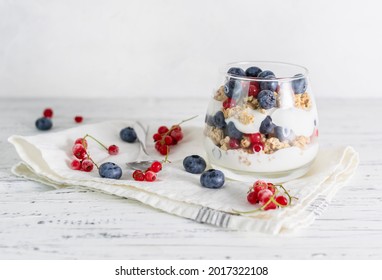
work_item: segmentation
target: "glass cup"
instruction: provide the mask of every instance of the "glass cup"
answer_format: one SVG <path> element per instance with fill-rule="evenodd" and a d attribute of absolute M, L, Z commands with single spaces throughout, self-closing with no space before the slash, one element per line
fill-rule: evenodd
<path fill-rule="evenodd" d="M 244 180 L 254 177 L 260 179 L 272 179 L 281 182 L 302 176 L 307 172 L 318 152 L 318 119 L 316 105 L 308 77 L 308 70 L 304 67 L 287 63 L 253 61 L 255 62 L 245 62 L 231 63 L 224 67 L 221 73 L 221 79 L 209 103 L 205 120 L 204 143 L 208 159 L 212 167 L 225 171 L 226 176 L 233 179 Z"/>

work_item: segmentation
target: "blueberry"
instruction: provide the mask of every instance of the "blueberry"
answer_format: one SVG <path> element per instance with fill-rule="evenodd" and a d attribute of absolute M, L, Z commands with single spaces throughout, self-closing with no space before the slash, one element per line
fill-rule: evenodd
<path fill-rule="evenodd" d="M 274 129 L 274 133 L 276 138 L 278 138 L 280 142 L 287 140 L 292 140 L 294 138 L 294 134 L 293 131 L 288 128 L 279 126 L 275 126 Z"/>
<path fill-rule="evenodd" d="M 265 134 L 269 134 L 274 132 L 275 125 L 274 125 L 270 116 L 267 116 L 262 122 L 259 129 L 260 133 Z"/>
<path fill-rule="evenodd" d="M 243 135 L 243 133 L 239 131 L 236 127 L 233 122 L 229 122 L 227 126 L 227 134 L 230 138 L 241 139 Z"/>
<path fill-rule="evenodd" d="M 122 175 L 122 171 L 120 167 L 114 163 L 110 162 L 108 162 L 101 164 L 99 167 L 99 175 L 103 178 L 116 179 L 120 179 Z"/>
<path fill-rule="evenodd" d="M 297 79 L 292 81 L 292 87 L 294 91 L 294 93 L 298 94 L 305 93 L 307 88 L 307 81 L 302 74 L 297 74 L 293 77 L 301 77 L 301 79 Z"/>
<path fill-rule="evenodd" d="M 38 119 L 37 119 L 35 123 L 35 125 L 37 129 L 45 131 L 51 129 L 53 124 L 52 125 L 52 121 L 48 118 L 42 117 Z"/>
<path fill-rule="evenodd" d="M 214 119 L 214 117 L 210 115 L 207 114 L 205 118 L 205 123 L 210 126 L 215 126 Z"/>
<path fill-rule="evenodd" d="M 249 67 L 245 72 L 246 76 L 251 77 L 257 77 L 260 72 L 262 72 L 262 71 L 259 67 L 253 66 L 254 67 Z"/>
<path fill-rule="evenodd" d="M 263 90 L 267 90 L 276 91 L 278 84 L 278 82 L 276 81 L 261 81 L 260 84 L 260 88 Z M 271 75 L 269 75 L 263 78 L 266 80 L 276 79 L 275 78 L 275 76 Z"/>
<path fill-rule="evenodd" d="M 239 76 L 244 76 L 246 75 L 244 70 L 240 68 L 236 67 L 234 67 L 230 68 L 227 72 L 229 74 Z"/>
<path fill-rule="evenodd" d="M 276 99 L 273 91 L 267 90 L 263 90 L 258 94 L 257 99 L 258 101 L 260 106 L 264 109 L 270 109 L 276 106 Z"/>
<path fill-rule="evenodd" d="M 240 81 L 233 79 L 231 79 L 225 84 L 224 89 L 225 95 L 230 98 L 232 98 L 236 100 L 239 99 L 242 94 L 243 90 L 243 89 L 242 85 Z"/>
<path fill-rule="evenodd" d="M 214 116 L 213 119 L 214 123 L 217 128 L 221 128 L 221 129 L 225 127 L 226 125 L 225 119 L 224 115 L 222 111 L 218 111 Z"/>
<path fill-rule="evenodd" d="M 137 138 L 137 135 L 134 129 L 130 127 L 126 127 L 120 131 L 120 137 L 123 141 L 131 143 L 135 142 Z"/>
<path fill-rule="evenodd" d="M 225 179 L 223 172 L 213 169 L 209 169 L 202 174 L 200 178 L 200 182 L 203 187 L 215 189 L 220 188 L 224 185 Z"/>
<path fill-rule="evenodd" d="M 206 168 L 206 163 L 204 159 L 198 155 L 190 155 L 192 156 L 187 156 L 183 161 L 183 165 L 186 171 L 193 174 L 201 174 Z"/>
<path fill-rule="evenodd" d="M 265 71 L 260 72 L 258 75 L 259 78 L 263 78 L 270 75 L 276 76 L 275 75 L 272 71 L 268 70 L 263 70 Z"/>

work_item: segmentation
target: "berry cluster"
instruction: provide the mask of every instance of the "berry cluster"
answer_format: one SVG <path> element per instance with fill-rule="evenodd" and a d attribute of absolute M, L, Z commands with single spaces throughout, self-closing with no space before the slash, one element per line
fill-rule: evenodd
<path fill-rule="evenodd" d="M 53 115 L 53 110 L 50 108 L 46 108 L 43 112 L 43 117 L 37 119 L 35 123 L 36 128 L 43 131 L 51 129 L 53 125 L 52 121 Z M 81 123 L 83 121 L 83 117 L 78 115 L 74 117 L 74 121 L 77 123 Z"/>
<path fill-rule="evenodd" d="M 154 161 L 148 169 L 144 172 L 141 170 L 135 170 L 132 175 L 133 179 L 136 181 L 146 181 L 151 182 L 155 181 L 157 177 L 157 173 L 159 173 L 162 169 L 162 164 L 158 161 Z"/>
<path fill-rule="evenodd" d="M 79 170 L 87 172 L 93 171 L 94 165 L 101 171 L 101 170 L 95 163 L 90 156 L 87 149 L 88 145 L 86 138 L 91 138 L 99 144 L 111 155 L 116 155 L 119 151 L 119 147 L 115 145 L 111 145 L 108 147 L 103 144 L 91 135 L 86 134 L 83 138 L 76 139 L 72 148 L 72 152 L 76 159 L 73 159 L 71 163 L 71 168 L 74 170 Z M 111 178 L 106 176 L 104 177 Z M 100 174 L 102 178 L 102 175 Z"/>
<path fill-rule="evenodd" d="M 286 190 L 282 185 L 275 185 L 271 183 L 268 183 L 264 181 L 258 180 L 253 185 L 249 190 L 247 196 L 247 201 L 251 204 L 258 204 L 258 203 L 262 206 L 254 211 L 261 210 L 269 210 L 276 209 L 279 207 L 285 207 L 290 205 L 292 198 Z"/>
<path fill-rule="evenodd" d="M 197 117 L 198 116 L 194 116 L 194 117 L 184 120 L 178 124 L 174 125 L 169 128 L 166 126 L 160 126 L 157 131 L 158 132 L 153 135 L 153 137 L 155 144 L 155 149 L 162 155 L 166 156 L 169 154 L 170 150 L 170 146 L 175 145 L 182 140 L 184 135 L 183 134 L 182 129 L 180 125 L 187 121 L 191 120 Z"/>

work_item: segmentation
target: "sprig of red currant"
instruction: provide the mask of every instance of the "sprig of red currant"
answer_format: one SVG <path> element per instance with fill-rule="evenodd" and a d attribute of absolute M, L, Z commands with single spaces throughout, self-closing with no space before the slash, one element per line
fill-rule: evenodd
<path fill-rule="evenodd" d="M 153 135 L 153 137 L 155 144 L 155 149 L 162 155 L 167 156 L 170 152 L 170 146 L 176 145 L 178 143 L 182 140 L 184 136 L 180 125 L 197 117 L 197 115 L 185 120 L 184 120 L 177 124 L 172 126 L 169 128 L 166 126 L 160 126 L 157 131 L 158 132 Z"/>
<path fill-rule="evenodd" d="M 162 169 L 162 164 L 158 161 L 154 161 L 148 169 L 144 172 L 141 170 L 135 170 L 132 175 L 133 179 L 136 181 L 146 181 L 151 182 L 155 181 L 157 177 L 157 173 L 159 173 Z"/>
<path fill-rule="evenodd" d="M 93 170 L 94 166 L 99 169 L 98 165 L 94 162 L 89 153 L 87 149 L 88 145 L 86 138 L 90 138 L 96 142 L 107 151 L 111 155 L 115 155 L 119 153 L 119 147 L 116 145 L 112 145 L 108 146 L 108 147 L 94 137 L 88 134 L 86 134 L 83 138 L 79 138 L 75 140 L 74 145 L 72 148 L 72 152 L 76 159 L 73 159 L 71 163 L 71 169 L 75 170 L 79 170 L 89 172 Z"/>
<path fill-rule="evenodd" d="M 262 206 L 254 210 L 248 211 L 238 211 L 234 210 L 236 213 L 245 214 L 253 213 L 259 211 L 263 211 L 276 209 L 279 207 L 283 208 L 291 205 L 293 199 L 298 199 L 291 196 L 282 184 L 274 184 L 260 180 L 257 180 L 250 188 L 247 194 L 247 201 L 251 204 L 259 204 Z"/>

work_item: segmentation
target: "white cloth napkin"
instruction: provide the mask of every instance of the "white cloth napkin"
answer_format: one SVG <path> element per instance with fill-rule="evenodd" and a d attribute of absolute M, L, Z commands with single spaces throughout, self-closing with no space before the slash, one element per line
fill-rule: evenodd
<path fill-rule="evenodd" d="M 304 177 L 285 183 L 285 188 L 298 199 L 289 207 L 243 215 L 239 215 L 233 210 L 248 211 L 256 208 L 246 201 L 247 190 L 257 178 L 253 178 L 252 182 L 243 182 L 227 180 L 223 188 L 215 190 L 201 187 L 199 182 L 200 176 L 185 172 L 181 163 L 185 156 L 192 154 L 204 155 L 202 144 L 202 128 L 185 124 L 183 129 L 185 137 L 179 145 L 173 147 L 169 158 L 172 162 L 164 166 L 164 170 L 158 174 L 158 180 L 154 182 L 138 182 L 131 179 L 132 171 L 128 170 L 125 163 L 140 158 L 140 143 L 127 144 L 119 139 L 119 131 L 126 126 L 133 126 L 143 138 L 142 127 L 136 123 L 128 121 L 114 121 L 96 124 L 84 125 L 58 132 L 44 133 L 34 136 L 12 136 L 7 140 L 14 145 L 22 161 L 11 169 L 14 174 L 58 188 L 68 186 L 80 186 L 127 198 L 134 199 L 158 209 L 199 222 L 232 229 L 257 231 L 274 234 L 294 231 L 311 224 L 325 209 L 338 190 L 345 185 L 357 168 L 359 161 L 357 152 L 352 147 L 334 147 L 321 150 L 310 170 Z M 73 158 L 71 151 L 74 140 L 87 134 L 91 134 L 108 145 L 115 144 L 120 147 L 120 154 L 111 157 L 95 143 L 89 139 L 89 152 L 96 162 L 112 161 L 121 166 L 123 173 L 122 179 L 118 180 L 100 178 L 96 169 L 89 173 L 71 170 L 68 166 Z M 153 148 L 153 141 L 148 141 L 147 151 L 153 158 L 164 159 Z M 154 131 L 149 131 L 148 136 L 152 135 Z"/>

